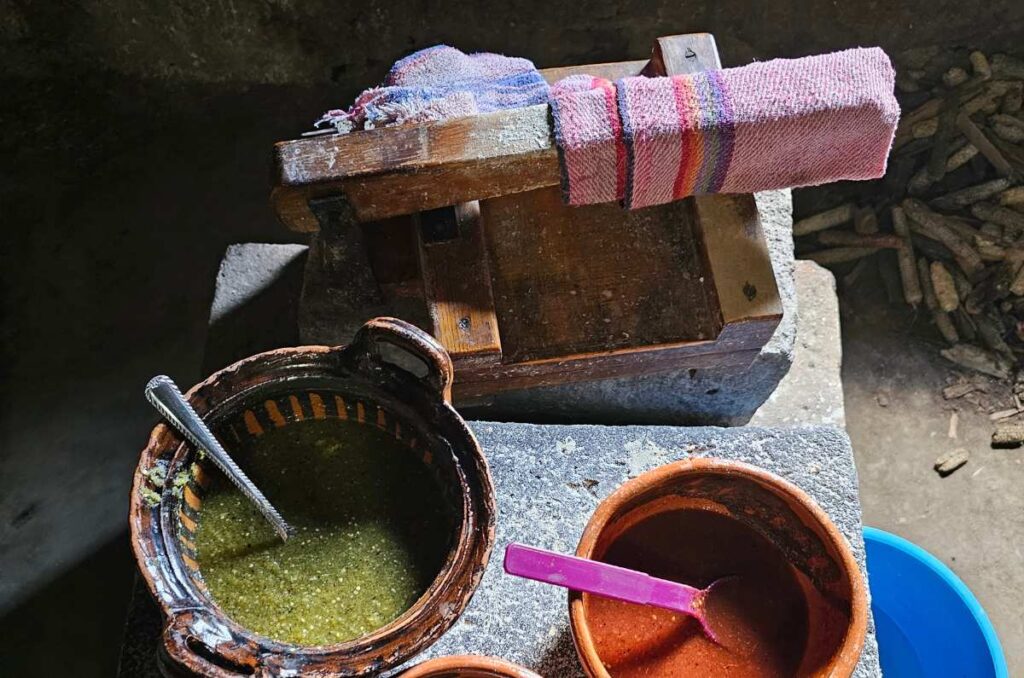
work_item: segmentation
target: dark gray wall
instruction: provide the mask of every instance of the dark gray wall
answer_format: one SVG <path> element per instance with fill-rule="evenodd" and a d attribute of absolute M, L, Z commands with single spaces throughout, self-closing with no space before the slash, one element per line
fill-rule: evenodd
<path fill-rule="evenodd" d="M 990 47 L 1008 45 L 1024 26 L 1024 4 L 1018 0 L 975 2 L 959 0 L 862 1 L 788 0 L 761 3 L 739 0 L 701 2 L 642 0 L 571 2 L 512 0 L 506 2 L 440 1 L 250 0 L 113 0 L 58 3 L 6 0 L 0 4 L 4 47 L 0 58 L 10 71 L 30 77 L 88 65 L 132 78 L 227 84 L 337 84 L 339 92 L 350 91 L 379 79 L 394 59 L 414 49 L 443 41 L 466 50 L 490 50 L 529 57 L 542 66 L 642 57 L 648 53 L 652 37 L 673 32 L 708 31 L 717 35 L 728 66 L 776 56 L 793 56 L 858 45 L 879 45 L 891 51 L 918 45 L 986 43 Z"/>

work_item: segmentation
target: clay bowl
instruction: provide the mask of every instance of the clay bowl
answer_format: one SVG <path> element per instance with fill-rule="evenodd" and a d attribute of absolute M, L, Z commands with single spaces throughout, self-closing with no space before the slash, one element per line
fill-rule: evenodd
<path fill-rule="evenodd" d="M 798 676 L 849 677 L 857 664 L 865 639 L 867 608 L 865 583 L 847 541 L 817 504 L 798 487 L 764 470 L 744 463 L 714 459 L 693 459 L 665 465 L 629 481 L 602 502 L 587 525 L 576 552 L 581 557 L 600 559 L 612 543 L 629 528 L 661 512 L 682 509 L 708 510 L 746 524 L 777 546 L 798 573 L 806 600 L 824 600 L 846 614 L 848 621 L 830 626 L 809 607 L 807 638 Z M 588 595 L 571 591 L 569 598 L 571 628 L 577 652 L 586 673 L 592 678 L 611 678 L 599 657 L 587 619 Z M 700 549 L 700 544 L 679 544 L 679 548 Z"/>
<path fill-rule="evenodd" d="M 528 669 L 499 658 L 474 655 L 459 655 L 432 659 L 419 664 L 402 673 L 400 678 L 542 678 Z"/>
<path fill-rule="evenodd" d="M 464 611 L 483 574 L 494 540 L 495 505 L 491 477 L 478 442 L 449 402 L 453 370 L 448 355 L 427 333 L 397 319 L 379 318 L 366 323 L 349 347 L 309 346 L 276 350 L 250 357 L 217 372 L 185 395 L 229 449 L 245 450 L 246 440 L 271 427 L 289 426 L 305 418 L 340 417 L 388 431 L 426 464 L 442 488 L 454 515 L 449 554 L 438 575 L 418 601 L 394 621 L 362 637 L 334 645 L 306 647 L 279 642 L 247 630 L 225 615 L 208 595 L 193 547 L 205 487 L 216 470 L 202 465 L 179 493 L 167 481 L 156 507 L 143 500 L 143 489 L 153 489 L 144 473 L 158 462 L 167 464 L 168 479 L 198 460 L 195 450 L 166 425 L 156 426 L 142 455 L 134 479 L 130 510 L 131 542 L 141 574 L 166 618 L 160 658 L 163 670 L 172 675 L 240 676 L 316 675 L 360 676 L 375 674 L 405 662 L 440 637 Z M 426 365 L 425 375 L 419 376 L 381 357 L 382 346 Z"/>

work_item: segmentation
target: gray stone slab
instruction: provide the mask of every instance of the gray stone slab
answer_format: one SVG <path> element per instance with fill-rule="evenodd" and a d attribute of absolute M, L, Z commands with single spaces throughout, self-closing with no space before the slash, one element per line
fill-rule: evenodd
<path fill-rule="evenodd" d="M 417 659 L 461 653 L 493 654 L 521 663 L 550 678 L 576 678 L 582 675 L 569 632 L 567 601 L 564 590 L 511 577 L 502 572 L 501 561 L 505 546 L 512 540 L 563 552 L 573 552 L 585 525 L 599 501 L 628 479 L 657 466 L 693 456 L 711 456 L 748 462 L 772 471 L 805 489 L 826 511 L 850 543 L 862 571 L 866 575 L 857 475 L 848 438 L 839 428 L 819 426 L 787 429 L 566 426 L 474 422 L 473 426 L 491 466 L 498 498 L 497 545 L 480 587 L 465 614 L 443 638 Z M 881 675 L 872 619 L 862 658 L 854 675 L 860 678 Z"/>
<path fill-rule="evenodd" d="M 857 475 L 848 438 L 840 429 L 824 426 L 781 429 L 762 428 L 553 426 L 507 423 L 473 422 L 472 426 L 489 460 L 497 494 L 498 514 L 496 547 L 480 586 L 464 615 L 440 641 L 416 658 L 414 663 L 430 657 L 467 653 L 498 655 L 533 668 L 547 678 L 578 678 L 582 675 L 569 632 L 567 602 L 564 590 L 507 576 L 500 567 L 504 548 L 511 540 L 568 553 L 574 551 L 585 525 L 599 501 L 628 479 L 665 463 L 694 456 L 710 456 L 745 461 L 774 472 L 806 490 L 830 516 L 851 545 L 859 565 L 866 576 Z M 157 641 L 152 600 L 138 595 L 130 616 L 122 665 L 122 676 L 156 676 L 152 651 Z M 873 623 L 871 619 L 863 655 L 854 675 L 859 678 L 881 676 Z"/>
<path fill-rule="evenodd" d="M 308 249 L 305 245 L 282 244 L 244 243 L 229 246 L 221 262 L 217 277 L 214 298 L 211 306 L 204 362 L 204 374 L 212 372 L 242 357 L 274 348 L 298 344 L 296 301 L 302 285 L 302 276 Z"/>
<path fill-rule="evenodd" d="M 831 272 L 811 261 L 796 261 L 794 269 L 797 301 L 796 324 L 796 340 L 793 353 L 793 363 L 774 391 L 751 418 L 749 424 L 756 426 L 794 426 L 810 424 L 824 424 L 845 428 L 845 412 L 843 387 L 841 375 L 842 361 L 842 343 L 838 299 L 835 287 L 835 278 Z"/>

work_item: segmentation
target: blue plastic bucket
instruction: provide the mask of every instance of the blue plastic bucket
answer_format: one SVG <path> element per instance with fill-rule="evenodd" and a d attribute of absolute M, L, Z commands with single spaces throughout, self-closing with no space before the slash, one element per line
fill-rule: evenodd
<path fill-rule="evenodd" d="M 864 531 L 871 596 L 883 676 L 890 678 L 930 678 L 935 677 L 1008 678 L 1008 670 L 997 635 L 982 607 L 966 585 L 946 566 L 925 550 L 902 538 L 875 528 L 866 527 Z"/>

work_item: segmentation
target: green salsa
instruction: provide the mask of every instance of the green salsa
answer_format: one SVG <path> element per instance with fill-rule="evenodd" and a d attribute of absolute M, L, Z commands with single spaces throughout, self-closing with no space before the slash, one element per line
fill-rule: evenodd
<path fill-rule="evenodd" d="M 448 553 L 454 523 L 451 510 L 438 483 L 417 452 L 374 426 L 333 419 L 309 420 L 274 429 L 255 439 L 247 456 L 242 456 L 244 470 L 297 532 L 283 543 L 258 511 L 219 473 L 203 498 L 196 536 L 197 562 L 212 597 L 225 613 L 244 627 L 277 640 L 309 646 L 335 643 L 357 638 L 396 619 L 422 595 L 439 572 Z"/>

